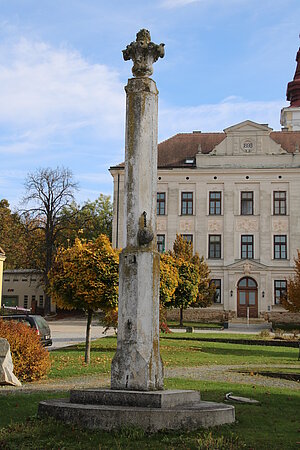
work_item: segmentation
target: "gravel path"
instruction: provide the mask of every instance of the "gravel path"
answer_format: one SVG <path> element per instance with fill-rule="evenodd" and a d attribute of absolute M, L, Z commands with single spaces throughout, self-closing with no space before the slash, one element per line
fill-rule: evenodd
<path fill-rule="evenodd" d="M 250 365 L 243 366 L 239 365 L 209 365 L 211 366 L 189 367 L 165 368 L 165 378 L 182 378 L 209 381 L 216 381 L 234 383 L 257 385 L 266 387 L 287 388 L 295 390 L 300 390 L 300 382 L 276 378 L 272 378 L 260 375 L 252 375 L 238 372 L 235 370 L 248 370 L 262 368 L 268 368 L 271 372 L 273 368 L 283 368 L 287 371 L 286 365 Z M 25 384 L 21 387 L 0 386 L 0 394 L 5 394 L 23 392 L 50 391 L 54 392 L 65 391 L 77 388 L 94 388 L 109 387 L 110 383 L 110 375 L 90 375 L 83 377 L 75 377 L 62 380 L 43 380 L 39 382 Z M 289 368 L 299 368 L 299 365 L 293 365 Z"/>
<path fill-rule="evenodd" d="M 191 367 L 167 368 L 164 375 L 168 378 L 181 378 L 210 381 L 219 381 L 231 383 L 235 383 L 257 385 L 268 387 L 287 388 L 296 390 L 300 390 L 300 383 L 296 381 L 292 381 L 278 378 L 273 378 L 260 375 L 251 375 L 247 373 L 240 373 L 236 370 L 249 370 L 254 369 L 256 370 L 265 368 L 270 370 L 277 368 L 285 368 L 284 372 L 288 372 L 286 365 L 248 365 L 244 366 L 238 365 L 209 365 L 211 366 Z M 300 370 L 299 365 L 292 365 L 288 368 L 297 368 Z"/>

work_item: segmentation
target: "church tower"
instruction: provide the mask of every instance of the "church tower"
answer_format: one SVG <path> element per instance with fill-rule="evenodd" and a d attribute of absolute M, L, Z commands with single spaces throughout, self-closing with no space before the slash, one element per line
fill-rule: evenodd
<path fill-rule="evenodd" d="M 284 131 L 300 131 L 300 46 L 296 56 L 297 65 L 293 81 L 289 82 L 287 86 L 287 100 L 290 101 L 290 106 L 286 107 L 281 110 L 281 124 Z"/>

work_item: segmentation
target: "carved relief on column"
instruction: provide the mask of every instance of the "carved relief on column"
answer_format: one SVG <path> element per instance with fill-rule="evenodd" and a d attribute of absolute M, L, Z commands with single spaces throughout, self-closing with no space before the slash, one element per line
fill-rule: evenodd
<path fill-rule="evenodd" d="M 208 222 L 208 231 L 211 232 L 221 232 L 223 227 L 223 224 L 221 220 L 211 219 L 209 219 Z"/>
<path fill-rule="evenodd" d="M 287 232 L 288 230 L 288 219 L 284 219 L 282 218 L 280 219 L 273 219 L 272 224 L 272 230 L 276 232 Z"/>
<path fill-rule="evenodd" d="M 194 222 L 193 220 L 181 219 L 179 225 L 180 232 L 194 231 Z"/>
<path fill-rule="evenodd" d="M 258 219 L 254 218 L 238 218 L 236 222 L 236 231 L 245 232 L 251 232 L 258 231 L 259 227 L 259 224 Z"/>

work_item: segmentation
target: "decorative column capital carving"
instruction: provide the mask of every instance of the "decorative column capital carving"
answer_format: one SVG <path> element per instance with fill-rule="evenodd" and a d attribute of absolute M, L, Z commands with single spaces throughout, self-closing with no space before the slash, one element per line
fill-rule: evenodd
<path fill-rule="evenodd" d="M 126 48 L 123 52 L 123 57 L 125 61 L 132 59 L 134 64 L 132 70 L 133 75 L 136 77 L 150 77 L 153 73 L 153 63 L 157 61 L 159 57 L 164 58 L 164 44 L 154 44 L 151 40 L 150 32 L 145 29 L 141 29 L 136 36 L 136 41 L 131 42 Z"/>

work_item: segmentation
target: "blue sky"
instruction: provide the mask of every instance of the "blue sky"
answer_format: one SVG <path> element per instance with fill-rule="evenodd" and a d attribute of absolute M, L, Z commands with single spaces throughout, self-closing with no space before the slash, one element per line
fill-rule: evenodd
<path fill-rule="evenodd" d="M 27 173 L 41 167 L 65 166 L 71 169 L 80 186 L 76 201 L 94 200 L 100 193 L 112 194 L 112 179 L 108 171 L 109 166 L 121 162 L 124 157 L 124 127 L 125 99 L 124 86 L 131 75 L 131 62 L 123 62 L 121 50 L 135 38 L 136 32 L 143 27 L 149 29 L 154 43 L 165 42 L 165 57 L 154 65 L 154 78 L 160 91 L 159 106 L 159 142 L 179 132 L 204 131 L 218 131 L 246 119 L 268 124 L 275 129 L 280 129 L 280 109 L 287 104 L 285 100 L 286 85 L 293 77 L 296 65 L 294 58 L 299 47 L 300 0 L 154 0 L 150 1 L 58 0 L 0 0 L 0 198 L 7 198 L 12 207 L 17 207 L 24 192 L 23 184 Z"/>

